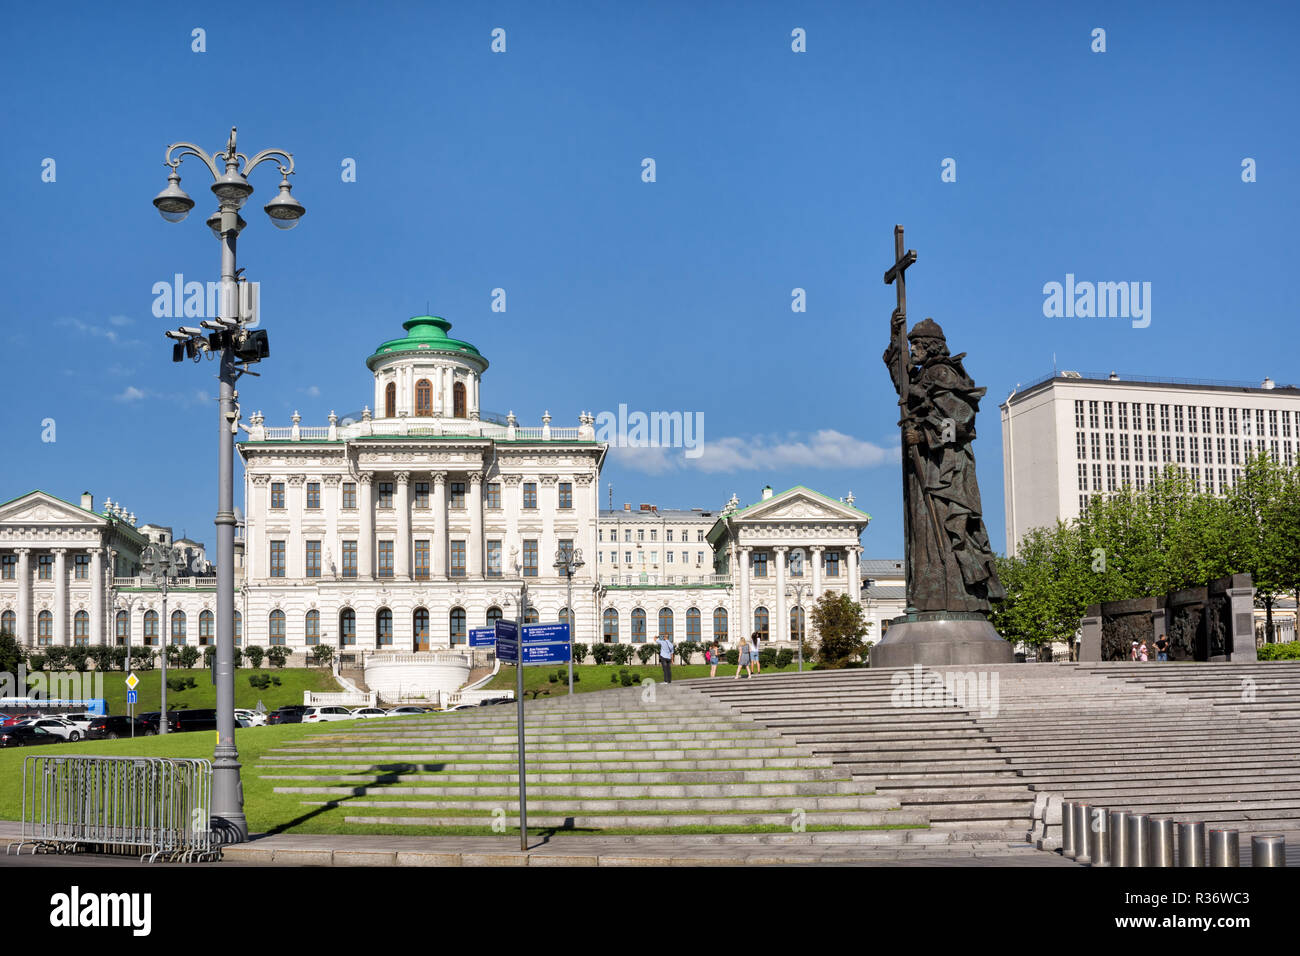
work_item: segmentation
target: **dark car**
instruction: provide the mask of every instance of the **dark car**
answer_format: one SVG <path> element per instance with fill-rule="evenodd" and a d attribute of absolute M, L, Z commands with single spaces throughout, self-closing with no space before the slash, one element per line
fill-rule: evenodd
<path fill-rule="evenodd" d="M 28 725 L 0 727 L 0 747 L 12 747 L 51 744 L 61 742 L 63 738 L 42 728 Z"/>
<path fill-rule="evenodd" d="M 214 732 L 217 728 L 217 717 L 215 709 L 187 709 L 170 714 L 169 732 L 184 732 L 209 730 Z"/>
<path fill-rule="evenodd" d="M 268 714 L 267 725 L 274 725 L 302 723 L 302 718 L 308 707 L 302 705 L 286 705 Z"/>
<path fill-rule="evenodd" d="M 125 716 L 109 716 L 94 718 L 86 728 L 85 736 L 86 740 L 128 738 L 133 735 L 133 725 L 135 736 L 152 736 L 156 731 L 152 729 L 143 721 Z"/>
<path fill-rule="evenodd" d="M 145 712 L 138 715 L 138 720 L 144 725 L 153 733 L 159 733 L 160 716 L 160 712 Z M 168 712 L 169 721 L 175 717 L 177 712 Z"/>

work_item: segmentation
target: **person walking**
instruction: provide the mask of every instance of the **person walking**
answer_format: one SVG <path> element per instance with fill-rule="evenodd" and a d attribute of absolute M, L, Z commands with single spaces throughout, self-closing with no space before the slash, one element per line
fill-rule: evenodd
<path fill-rule="evenodd" d="M 1157 661 L 1168 661 L 1168 655 L 1169 643 L 1165 634 L 1161 633 L 1158 637 L 1155 643 L 1155 648 L 1157 652 Z"/>
<path fill-rule="evenodd" d="M 1138 642 L 1134 641 L 1132 644 L 1131 654 L 1130 657 L 1131 661 L 1138 661 Z"/>
<path fill-rule="evenodd" d="M 664 682 L 671 683 L 671 670 L 672 660 L 675 648 L 672 636 L 661 632 L 658 638 L 659 653 Z"/>
<path fill-rule="evenodd" d="M 710 647 L 707 652 L 707 658 L 706 663 L 710 664 L 710 678 L 715 677 L 719 660 L 719 644 L 715 641 Z"/>
<path fill-rule="evenodd" d="M 749 677 L 750 642 L 746 639 L 742 637 L 738 642 L 738 664 L 737 671 L 733 679 L 739 679 L 743 670 Z"/>
<path fill-rule="evenodd" d="M 1138 654 L 1139 654 L 1138 659 L 1142 662 L 1149 662 L 1149 652 L 1145 640 L 1140 644 Z"/>
<path fill-rule="evenodd" d="M 760 644 L 760 637 L 759 632 L 755 631 L 751 636 L 751 647 L 750 660 L 751 674 L 757 674 L 761 671 L 759 658 Z"/>

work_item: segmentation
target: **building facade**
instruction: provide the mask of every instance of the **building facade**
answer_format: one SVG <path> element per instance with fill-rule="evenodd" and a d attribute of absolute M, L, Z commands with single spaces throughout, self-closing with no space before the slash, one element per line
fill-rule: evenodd
<path fill-rule="evenodd" d="M 1259 387 L 1238 384 L 1182 382 L 1109 376 L 1085 377 L 1076 372 L 1061 372 L 1013 393 L 1001 405 L 1007 550 L 1012 556 L 1022 536 L 1032 529 L 1078 518 L 1091 495 L 1116 492 L 1126 484 L 1140 490 L 1169 463 L 1188 472 L 1196 488 L 1221 495 L 1235 483 L 1248 456 L 1265 452 L 1290 467 L 1300 449 L 1300 387 L 1275 385 L 1267 377 Z"/>

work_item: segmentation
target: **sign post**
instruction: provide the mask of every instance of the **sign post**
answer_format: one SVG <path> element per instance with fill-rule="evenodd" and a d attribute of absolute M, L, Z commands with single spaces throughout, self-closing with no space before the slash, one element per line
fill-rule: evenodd
<path fill-rule="evenodd" d="M 131 671 L 125 680 L 125 683 L 128 689 L 127 693 L 128 715 L 130 719 L 131 733 L 132 740 L 134 737 L 135 722 L 134 717 L 134 706 L 137 701 L 137 693 L 136 688 L 139 683 L 139 678 Z"/>
<path fill-rule="evenodd" d="M 524 615 L 522 600 L 518 622 L 498 620 L 495 625 L 496 650 L 497 658 L 501 663 L 514 663 L 516 668 L 517 726 L 518 735 L 518 797 L 520 824 L 521 852 L 527 852 L 526 796 L 524 718 L 522 656 L 520 652 L 519 633 Z"/>

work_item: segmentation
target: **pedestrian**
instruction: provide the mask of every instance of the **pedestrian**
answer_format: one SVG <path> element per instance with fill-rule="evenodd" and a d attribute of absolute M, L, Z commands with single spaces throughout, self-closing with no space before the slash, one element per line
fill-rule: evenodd
<path fill-rule="evenodd" d="M 1157 661 L 1168 661 L 1168 653 L 1169 643 L 1165 634 L 1161 633 L 1158 637 L 1155 643 L 1155 647 L 1157 652 Z"/>
<path fill-rule="evenodd" d="M 755 631 L 751 636 L 751 641 L 752 645 L 750 657 L 751 674 L 757 674 L 761 671 L 759 658 L 760 644 L 760 637 L 759 632 Z"/>
<path fill-rule="evenodd" d="M 1142 662 L 1148 662 L 1149 658 L 1149 652 L 1145 640 L 1143 640 L 1139 647 L 1139 660 Z"/>
<path fill-rule="evenodd" d="M 1133 640 L 1132 645 L 1131 653 L 1130 657 L 1131 661 L 1138 661 L 1138 642 Z"/>
<path fill-rule="evenodd" d="M 749 667 L 750 645 L 749 641 L 742 636 L 738 642 L 738 667 L 734 679 L 739 679 L 741 673 L 743 670 L 748 678 L 749 675 Z"/>
<path fill-rule="evenodd" d="M 660 660 L 662 668 L 664 682 L 671 683 L 671 668 L 672 660 L 675 649 L 673 639 L 669 634 L 661 632 L 658 639 Z"/>
<path fill-rule="evenodd" d="M 707 658 L 706 663 L 710 664 L 710 678 L 715 677 L 717 668 L 719 661 L 719 647 L 716 641 L 710 647 L 707 652 Z"/>

